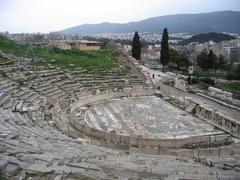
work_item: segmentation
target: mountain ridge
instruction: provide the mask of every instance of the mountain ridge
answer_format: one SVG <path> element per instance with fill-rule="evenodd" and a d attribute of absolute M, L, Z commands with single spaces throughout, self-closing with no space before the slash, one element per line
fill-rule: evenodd
<path fill-rule="evenodd" d="M 137 30 L 140 32 L 152 32 L 150 33 L 162 32 L 163 28 L 166 27 L 168 28 L 170 33 L 180 33 L 185 32 L 193 34 L 208 32 L 225 32 L 240 33 L 240 12 L 236 11 L 218 11 L 216 12 L 203 13 L 195 14 L 183 14 L 167 15 L 148 18 L 140 21 L 134 21 L 126 23 L 113 23 L 105 22 L 97 24 L 90 24 L 88 23 L 77 26 L 71 27 L 61 31 L 56 32 L 58 33 L 67 34 L 88 35 L 96 33 L 122 33 L 133 32 Z"/>

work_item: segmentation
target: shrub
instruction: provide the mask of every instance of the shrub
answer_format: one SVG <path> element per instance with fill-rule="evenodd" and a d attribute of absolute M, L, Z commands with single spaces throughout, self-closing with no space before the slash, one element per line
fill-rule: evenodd
<path fill-rule="evenodd" d="M 215 85 L 215 81 L 213 79 L 209 78 L 204 78 L 200 79 L 200 82 L 202 82 L 209 85 L 214 86 Z"/>

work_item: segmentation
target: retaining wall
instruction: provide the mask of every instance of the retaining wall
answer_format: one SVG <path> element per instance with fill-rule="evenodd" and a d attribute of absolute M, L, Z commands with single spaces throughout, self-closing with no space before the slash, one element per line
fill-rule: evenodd
<path fill-rule="evenodd" d="M 214 111 L 206 108 L 206 107 L 201 106 L 197 104 L 194 110 L 195 115 L 201 118 L 202 119 L 206 120 L 212 124 L 225 131 L 239 138 L 240 138 L 240 122 L 230 118 L 226 117 L 225 117 L 217 112 Z"/>
<path fill-rule="evenodd" d="M 238 120 L 232 119 L 223 115 L 218 112 L 208 108 L 203 105 L 201 105 L 194 101 L 189 99 L 183 100 L 178 99 L 179 102 L 184 105 L 185 110 L 188 110 L 189 106 L 190 108 L 192 113 L 198 117 L 202 119 L 207 121 L 222 130 L 236 137 L 240 138 L 240 118 L 238 122 Z"/>

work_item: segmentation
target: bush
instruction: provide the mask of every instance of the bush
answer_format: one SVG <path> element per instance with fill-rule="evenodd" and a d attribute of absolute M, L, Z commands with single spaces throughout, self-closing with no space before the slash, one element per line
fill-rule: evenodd
<path fill-rule="evenodd" d="M 3 70 L 0 70 L 0 76 L 5 77 L 7 77 L 6 71 L 5 73 Z"/>
<path fill-rule="evenodd" d="M 197 78 L 192 78 L 192 81 L 190 82 L 190 76 L 189 78 L 188 76 L 187 81 L 190 85 L 190 83 L 192 84 L 196 84 L 199 83 L 199 79 Z"/>
<path fill-rule="evenodd" d="M 239 67 L 234 67 L 232 64 L 232 66 L 228 72 L 227 71 L 226 79 L 231 80 L 240 80 L 240 65 L 237 66 Z"/>
<path fill-rule="evenodd" d="M 226 76 L 226 79 L 229 80 L 240 80 L 240 75 L 239 74 L 235 72 L 229 71 Z"/>
<path fill-rule="evenodd" d="M 192 84 L 204 83 L 205 84 L 213 86 L 215 85 L 215 81 L 213 79 L 209 78 L 195 78 L 195 76 L 192 80 Z M 188 83 L 190 83 L 190 77 L 187 78 Z"/>
<path fill-rule="evenodd" d="M 202 82 L 209 85 L 214 86 L 215 85 L 215 81 L 213 79 L 209 78 L 204 78 L 200 79 L 200 82 Z"/>

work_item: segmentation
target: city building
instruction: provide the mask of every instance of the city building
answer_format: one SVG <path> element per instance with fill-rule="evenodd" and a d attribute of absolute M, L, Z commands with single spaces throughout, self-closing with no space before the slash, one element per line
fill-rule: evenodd
<path fill-rule="evenodd" d="M 100 42 L 96 41 L 81 40 L 76 42 L 75 43 L 75 48 L 82 50 L 100 50 Z"/>

